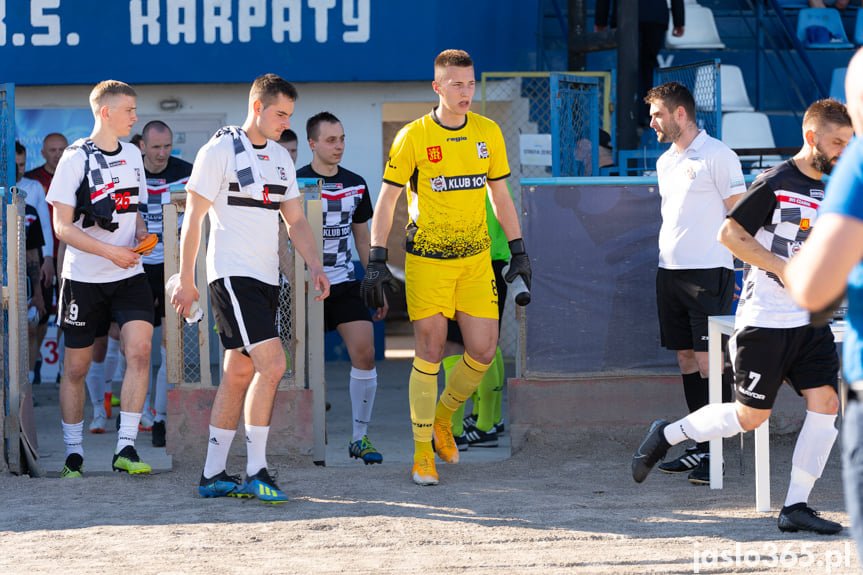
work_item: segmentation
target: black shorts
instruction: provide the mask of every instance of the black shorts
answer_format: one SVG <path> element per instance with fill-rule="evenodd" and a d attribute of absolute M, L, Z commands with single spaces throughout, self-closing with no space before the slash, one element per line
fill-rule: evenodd
<path fill-rule="evenodd" d="M 509 263 L 505 260 L 492 260 L 492 265 L 494 273 L 499 315 L 499 330 L 501 325 L 508 289 L 506 282 L 503 278 L 502 271 Z M 458 323 L 453 319 L 448 319 L 447 324 L 447 341 L 453 342 L 463 346 L 464 342 Z"/>
<path fill-rule="evenodd" d="M 66 347 L 78 349 L 89 347 L 97 337 L 107 335 L 111 321 L 115 321 L 122 327 L 126 322 L 138 320 L 153 324 L 153 311 L 151 293 L 145 274 L 142 273 L 120 281 L 101 283 L 88 283 L 65 279 L 61 280 L 60 299 L 58 307 L 59 325 L 63 331 Z"/>
<path fill-rule="evenodd" d="M 350 281 L 331 286 L 329 295 L 324 301 L 324 314 L 325 328 L 327 332 L 335 330 L 339 324 L 357 321 L 372 321 L 370 313 L 360 295 L 360 281 Z"/>
<path fill-rule="evenodd" d="M 800 396 L 802 390 L 811 389 L 827 385 L 837 388 L 839 360 L 830 326 L 818 327 L 804 326 L 785 329 L 746 327 L 734 332 L 729 341 L 729 355 L 734 366 L 736 399 L 745 405 L 758 409 L 770 409 L 783 381 L 787 380 Z"/>
<path fill-rule="evenodd" d="M 670 350 L 691 350 L 705 352 L 708 348 L 708 315 L 730 315 L 732 310 L 734 283 L 734 270 L 722 268 L 683 270 L 671 270 L 659 268 L 657 272 L 656 281 L 657 305 L 662 346 Z"/>
<path fill-rule="evenodd" d="M 153 317 L 153 326 L 158 327 L 162 324 L 162 318 L 165 317 L 165 264 L 144 264 L 144 271 L 147 275 L 147 279 L 150 283 L 150 289 L 153 293 L 153 309 L 156 313 Z"/>
<path fill-rule="evenodd" d="M 244 348 L 250 345 L 279 337 L 276 324 L 279 290 L 279 285 L 270 285 L 253 278 L 233 276 L 218 279 L 210 283 L 208 287 L 210 302 L 215 322 L 223 347 L 228 350 Z"/>
<path fill-rule="evenodd" d="M 154 326 L 157 327 L 161 325 L 161 321 L 166 312 L 165 303 L 165 287 L 164 264 L 143 264 L 144 270 L 147 276 L 153 296 L 155 316 L 154 317 Z"/>

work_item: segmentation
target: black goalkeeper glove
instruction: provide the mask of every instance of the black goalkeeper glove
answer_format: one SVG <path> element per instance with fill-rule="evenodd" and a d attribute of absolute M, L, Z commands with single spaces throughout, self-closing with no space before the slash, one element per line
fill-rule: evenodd
<path fill-rule="evenodd" d="M 395 279 L 386 264 L 387 256 L 387 250 L 385 247 L 371 246 L 369 254 L 369 261 L 367 266 L 365 275 L 361 283 L 360 292 L 362 299 L 369 308 L 375 309 L 383 307 L 385 302 L 384 293 L 384 286 L 389 285 L 391 289 L 396 290 L 398 286 Z"/>
<path fill-rule="evenodd" d="M 529 290 L 531 286 L 531 268 L 529 258 L 525 250 L 524 243 L 522 237 L 508 242 L 511 254 L 508 270 L 504 278 L 506 282 L 511 284 L 517 276 L 521 276 Z"/>

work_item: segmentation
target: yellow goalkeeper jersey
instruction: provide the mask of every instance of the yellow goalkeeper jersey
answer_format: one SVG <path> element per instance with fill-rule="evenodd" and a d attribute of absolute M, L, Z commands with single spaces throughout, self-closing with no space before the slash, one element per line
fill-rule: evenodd
<path fill-rule="evenodd" d="M 500 128 L 492 120 L 471 112 L 467 112 L 465 124 L 459 128 L 448 128 L 441 125 L 433 112 L 403 127 L 394 140 L 383 178 L 385 182 L 406 188 L 409 214 L 406 251 L 417 256 L 443 259 L 469 257 L 490 248 L 490 240 L 487 229 L 485 199 L 487 195 L 486 181 L 506 179 L 510 174 L 503 137 Z"/>

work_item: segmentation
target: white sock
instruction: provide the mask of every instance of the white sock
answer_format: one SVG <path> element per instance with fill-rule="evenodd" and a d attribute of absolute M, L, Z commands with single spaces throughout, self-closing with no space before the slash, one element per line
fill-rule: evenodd
<path fill-rule="evenodd" d="M 367 428 L 372 413 L 377 386 L 377 376 L 376 369 L 363 370 L 352 367 L 350 374 L 350 394 L 352 407 L 353 425 L 353 441 L 357 441 L 363 438 L 367 433 Z"/>
<path fill-rule="evenodd" d="M 792 458 L 791 478 L 785 502 L 785 506 L 808 501 L 808 497 L 815 482 L 821 476 L 838 433 L 835 427 L 836 415 L 822 414 L 807 410 L 805 420 L 797 439 Z"/>
<path fill-rule="evenodd" d="M 120 343 L 118 339 L 114 339 L 109 336 L 107 343 L 107 350 L 105 360 L 105 393 L 113 393 L 113 384 L 114 378 L 120 358 Z"/>
<path fill-rule="evenodd" d="M 687 439 L 692 439 L 698 443 L 722 437 L 730 437 L 743 431 L 737 416 L 735 403 L 718 403 L 716 404 L 709 404 L 691 413 L 683 419 L 673 422 L 664 429 L 664 435 L 670 445 L 675 445 Z"/>
<path fill-rule="evenodd" d="M 140 414 L 131 412 L 121 412 L 120 426 L 118 432 L 118 438 L 117 442 L 116 453 L 119 453 L 124 447 L 129 445 L 134 446 L 138 432 L 138 427 L 140 420 Z"/>
<path fill-rule="evenodd" d="M 247 450 L 247 466 L 246 470 L 247 476 L 252 476 L 262 469 L 267 467 L 266 452 L 267 440 L 270 426 L 253 426 L 245 423 L 245 427 Z"/>
<path fill-rule="evenodd" d="M 209 427 L 209 436 L 207 454 L 203 473 L 206 478 L 211 478 L 226 470 L 227 459 L 229 452 L 236 430 L 228 430 L 215 427 L 211 425 Z"/>
<path fill-rule="evenodd" d="M 90 396 L 91 401 L 94 406 L 104 406 L 105 380 L 105 363 L 92 361 L 88 372 L 85 379 L 87 388 Z"/>
<path fill-rule="evenodd" d="M 77 453 L 83 457 L 83 431 L 84 421 L 74 424 L 67 424 L 61 420 L 63 435 L 63 439 L 65 447 L 65 456 L 67 457 L 73 453 Z"/>
<path fill-rule="evenodd" d="M 160 347 L 161 364 L 156 376 L 155 393 L 155 400 L 154 405 L 156 414 L 153 421 L 165 421 L 167 409 L 167 396 L 168 386 L 166 370 L 166 347 Z"/>

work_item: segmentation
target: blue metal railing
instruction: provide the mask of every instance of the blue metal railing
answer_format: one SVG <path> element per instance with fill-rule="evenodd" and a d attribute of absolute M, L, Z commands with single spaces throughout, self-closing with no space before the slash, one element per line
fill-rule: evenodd
<path fill-rule="evenodd" d="M 796 31 L 789 21 L 785 14 L 783 9 L 777 0 L 767 0 L 778 18 L 782 28 L 796 51 L 819 93 L 821 98 L 827 97 L 829 92 L 819 78 L 805 48 L 797 36 Z M 762 10 L 760 1 L 757 4 L 756 15 L 760 17 Z M 763 47 L 759 44 L 758 48 L 760 52 Z"/>

